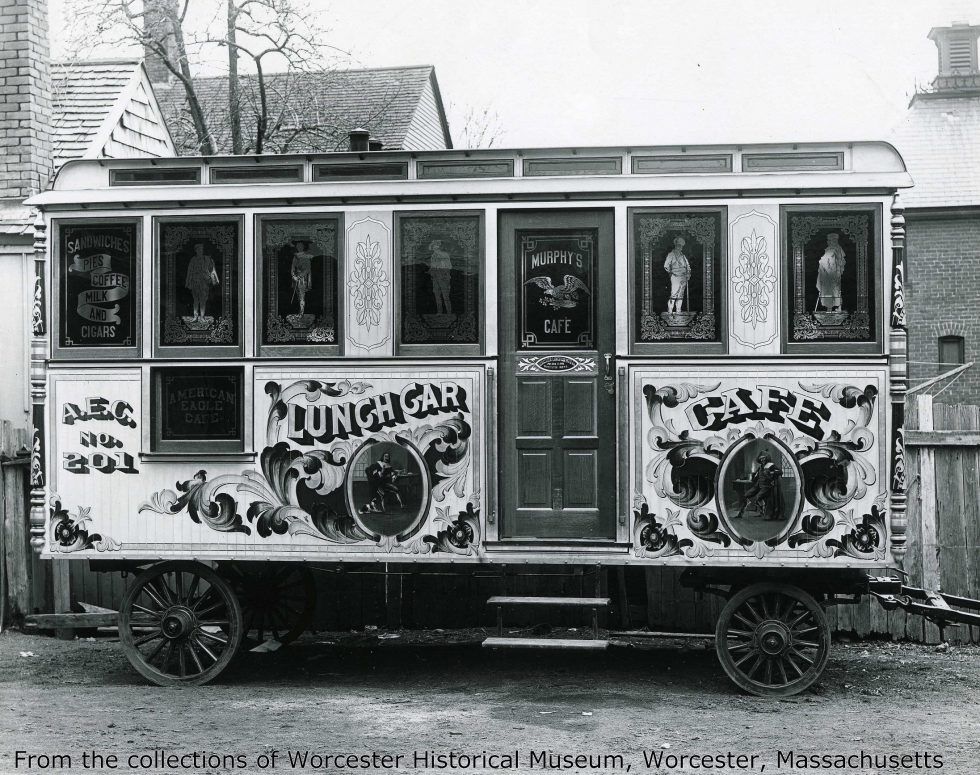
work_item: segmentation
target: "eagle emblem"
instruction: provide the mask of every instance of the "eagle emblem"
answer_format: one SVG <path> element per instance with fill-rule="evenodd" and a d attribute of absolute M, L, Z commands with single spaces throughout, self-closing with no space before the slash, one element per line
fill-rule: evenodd
<path fill-rule="evenodd" d="M 579 299 L 578 292 L 582 291 L 591 296 L 591 291 L 580 279 L 573 275 L 565 275 L 561 286 L 554 286 L 550 277 L 544 276 L 532 277 L 526 281 L 525 285 L 533 284 L 543 289 L 543 296 L 539 299 L 539 303 L 545 306 L 549 306 L 556 310 L 562 308 L 573 308 L 577 306 Z"/>

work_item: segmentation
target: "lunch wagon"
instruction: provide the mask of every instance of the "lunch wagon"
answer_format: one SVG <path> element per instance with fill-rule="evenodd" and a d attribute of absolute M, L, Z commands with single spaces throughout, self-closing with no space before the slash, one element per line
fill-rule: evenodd
<path fill-rule="evenodd" d="M 311 565 L 360 563 L 526 564 L 684 566 L 686 582 L 728 598 L 717 627 L 717 652 L 727 674 L 745 690 L 786 695 L 809 687 L 826 664 L 831 637 L 822 606 L 873 591 L 890 605 L 909 604 L 899 580 L 874 576 L 906 552 L 904 225 L 897 192 L 912 182 L 897 151 L 883 142 L 816 144 L 359 152 L 311 155 L 76 161 L 63 166 L 51 190 L 29 201 L 42 212 L 37 225 L 31 375 L 34 427 L 30 501 L 33 543 L 44 557 L 95 560 L 98 568 L 141 569 L 118 614 L 122 641 L 133 666 L 156 683 L 204 683 L 226 667 L 245 632 L 262 626 L 289 640 L 307 626 L 312 603 Z M 552 599 L 500 598 L 493 605 L 547 605 Z M 599 597 L 563 602 L 595 610 L 607 602 Z M 487 645 L 514 645 L 499 635 Z"/>

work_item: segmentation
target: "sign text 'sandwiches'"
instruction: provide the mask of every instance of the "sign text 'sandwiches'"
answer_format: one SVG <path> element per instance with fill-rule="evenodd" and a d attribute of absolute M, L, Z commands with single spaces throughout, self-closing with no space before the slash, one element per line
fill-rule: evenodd
<path fill-rule="evenodd" d="M 64 225 L 61 229 L 61 277 L 60 300 L 61 318 L 60 345 L 65 348 L 90 347 L 129 347 L 136 343 L 136 308 L 135 275 L 137 238 L 135 223 Z"/>

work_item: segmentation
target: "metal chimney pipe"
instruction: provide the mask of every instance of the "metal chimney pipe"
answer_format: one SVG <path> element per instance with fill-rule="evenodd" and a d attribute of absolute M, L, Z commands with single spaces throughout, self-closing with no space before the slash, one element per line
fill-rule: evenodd
<path fill-rule="evenodd" d="M 370 133 L 366 130 L 362 128 L 356 128 L 349 131 L 349 141 L 350 151 L 369 151 L 369 143 Z"/>

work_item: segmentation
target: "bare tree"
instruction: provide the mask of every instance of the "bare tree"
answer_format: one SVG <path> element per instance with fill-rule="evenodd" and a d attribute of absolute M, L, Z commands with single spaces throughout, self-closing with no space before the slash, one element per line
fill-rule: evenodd
<path fill-rule="evenodd" d="M 490 148 L 498 144 L 505 133 L 498 112 L 488 107 L 477 108 L 471 105 L 460 106 L 450 103 L 449 108 L 450 113 L 460 111 L 462 122 L 462 126 L 458 133 L 454 144 L 461 148 Z"/>
<path fill-rule="evenodd" d="M 280 82 L 295 73 L 327 70 L 330 56 L 344 52 L 324 42 L 326 31 L 320 27 L 316 16 L 303 4 L 294 0 L 225 0 L 224 19 L 196 19 L 194 24 L 189 23 L 190 0 L 74 0 L 71 11 L 75 17 L 90 22 L 76 25 L 104 42 L 137 45 L 157 56 L 183 89 L 200 152 L 206 155 L 216 153 L 215 127 L 210 126 L 192 76 L 191 56 L 206 57 L 209 48 L 227 48 L 228 75 L 228 117 L 232 153 L 263 153 L 277 127 L 269 97 L 269 72 Z M 251 123 L 252 137 L 246 141 L 242 127 Z M 250 110 L 247 121 L 243 121 L 243 111 Z M 245 98 L 254 91 L 256 99 Z"/>

